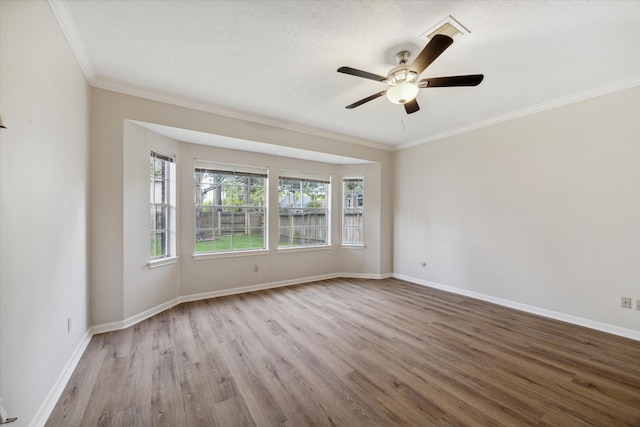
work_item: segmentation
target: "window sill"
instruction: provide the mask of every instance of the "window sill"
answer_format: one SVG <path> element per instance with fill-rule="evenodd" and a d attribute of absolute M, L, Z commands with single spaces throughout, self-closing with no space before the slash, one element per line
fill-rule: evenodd
<path fill-rule="evenodd" d="M 344 249 L 359 249 L 361 250 L 365 248 L 367 246 L 363 244 L 343 244 L 340 246 Z"/>
<path fill-rule="evenodd" d="M 310 251 L 331 250 L 334 247 L 331 245 L 316 245 L 314 246 L 299 246 L 283 247 L 279 247 L 277 250 L 278 253 L 305 252 Z"/>
<path fill-rule="evenodd" d="M 227 258 L 252 256 L 261 255 L 266 255 L 271 253 L 271 251 L 267 249 L 258 249 L 260 250 L 242 251 L 235 251 L 223 252 L 213 253 L 215 252 L 207 253 L 194 253 L 192 258 L 196 261 L 211 259 Z"/>
<path fill-rule="evenodd" d="M 177 257 L 168 257 L 155 260 L 152 260 L 148 262 L 148 268 L 151 269 L 157 268 L 168 265 L 177 263 L 179 259 L 179 257 L 175 256 Z"/>

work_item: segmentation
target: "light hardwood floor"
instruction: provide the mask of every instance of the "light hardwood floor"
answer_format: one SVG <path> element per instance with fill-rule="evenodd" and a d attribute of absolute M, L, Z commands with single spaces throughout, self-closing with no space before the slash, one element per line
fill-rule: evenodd
<path fill-rule="evenodd" d="M 339 279 L 183 304 L 125 330 L 94 336 L 48 421 L 47 426 L 379 426 L 398 425 L 425 426 L 543 425 L 554 426 L 640 426 L 640 342 L 520 312 L 488 303 L 392 279 L 378 280 Z"/>

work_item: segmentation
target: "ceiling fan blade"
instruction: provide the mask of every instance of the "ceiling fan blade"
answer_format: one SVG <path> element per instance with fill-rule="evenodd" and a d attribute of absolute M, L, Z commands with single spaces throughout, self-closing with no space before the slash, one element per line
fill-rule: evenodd
<path fill-rule="evenodd" d="M 355 76 L 382 82 L 386 80 L 386 77 L 375 74 L 360 70 L 349 67 L 340 67 L 337 71 L 341 73 L 349 74 Z"/>
<path fill-rule="evenodd" d="M 423 79 L 418 82 L 418 86 L 421 88 L 434 87 L 441 87 L 464 86 L 476 86 L 482 82 L 484 75 L 480 74 L 476 74 L 474 75 L 453 76 L 445 77 L 431 78 Z"/>
<path fill-rule="evenodd" d="M 405 111 L 406 109 L 407 114 L 411 114 L 416 112 L 420 110 L 420 108 L 418 104 L 416 99 L 411 100 L 411 101 L 404 103 Z"/>
<path fill-rule="evenodd" d="M 377 98 L 384 95 L 387 91 L 385 90 L 358 101 L 345 107 L 347 109 L 352 109 Z"/>
<path fill-rule="evenodd" d="M 453 38 L 437 33 L 419 54 L 409 68 L 418 75 L 422 73 L 431 63 L 453 43 Z"/>

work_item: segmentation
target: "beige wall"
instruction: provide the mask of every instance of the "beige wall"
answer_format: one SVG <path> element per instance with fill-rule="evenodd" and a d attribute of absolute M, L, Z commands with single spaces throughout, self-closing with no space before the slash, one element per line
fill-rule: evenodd
<path fill-rule="evenodd" d="M 391 274 L 391 193 L 384 193 L 383 183 L 392 181 L 391 152 L 379 150 L 243 121 L 99 89 L 92 89 L 91 246 L 91 278 L 92 290 L 90 310 L 93 325 L 115 328 L 149 310 L 162 306 L 175 298 L 215 292 L 228 292 L 245 287 L 287 283 L 342 273 L 370 277 L 378 277 Z M 193 162 L 195 158 L 268 167 L 272 176 L 281 168 L 302 170 L 330 174 L 335 185 L 332 194 L 333 244 L 329 250 L 277 252 L 277 211 L 273 208 L 269 214 L 271 251 L 267 254 L 194 260 L 193 255 Z M 148 155 L 153 145 L 177 155 L 179 205 L 178 210 L 178 263 L 152 269 L 148 269 Z M 327 153 L 359 158 L 371 163 L 353 165 L 337 165 L 185 143 L 160 136 L 133 124 L 131 120 L 153 123 Z M 366 222 L 367 243 L 365 249 L 342 249 L 340 243 L 341 177 L 355 173 L 364 175 L 367 188 Z M 270 180 L 270 206 L 277 206 L 277 181 Z"/>
<path fill-rule="evenodd" d="M 636 87 L 398 152 L 395 157 L 394 272 L 398 275 L 420 281 L 507 300 L 640 332 L 640 311 L 620 308 L 620 296 L 640 297 L 640 88 Z M 426 269 L 419 264 L 427 261 Z"/>
<path fill-rule="evenodd" d="M 87 229 L 88 207 L 89 87 L 47 2 L 0 1 L 0 107 L 7 129 L 0 130 L 0 392 L 10 416 L 20 417 L 13 426 L 27 426 L 37 415 L 48 416 L 44 403 L 56 403 L 46 399 L 80 343 L 88 338 L 88 280 Z M 71 331 L 67 331 L 67 318 L 71 318 Z"/>

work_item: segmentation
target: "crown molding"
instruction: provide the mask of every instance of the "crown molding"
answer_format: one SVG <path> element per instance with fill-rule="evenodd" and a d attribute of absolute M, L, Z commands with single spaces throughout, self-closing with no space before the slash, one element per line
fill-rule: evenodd
<path fill-rule="evenodd" d="M 342 142 L 350 143 L 385 151 L 393 151 L 393 147 L 386 144 L 378 143 L 304 125 L 276 119 L 252 113 L 181 97 L 104 80 L 97 79 L 92 85 L 94 87 L 150 100 L 174 105 L 236 119 L 320 137 Z"/>
<path fill-rule="evenodd" d="M 453 136 L 465 133 L 515 119 L 550 110 L 582 101 L 635 87 L 640 86 L 640 75 L 636 75 L 628 79 L 618 81 L 602 86 L 545 102 L 528 107 L 481 121 L 427 138 L 404 144 L 395 147 L 393 151 L 398 151 L 447 138 Z"/>
<path fill-rule="evenodd" d="M 95 80 L 95 75 L 88 56 L 86 48 L 68 6 L 66 1 L 56 0 L 47 0 L 75 56 L 84 75 L 91 86 Z"/>

